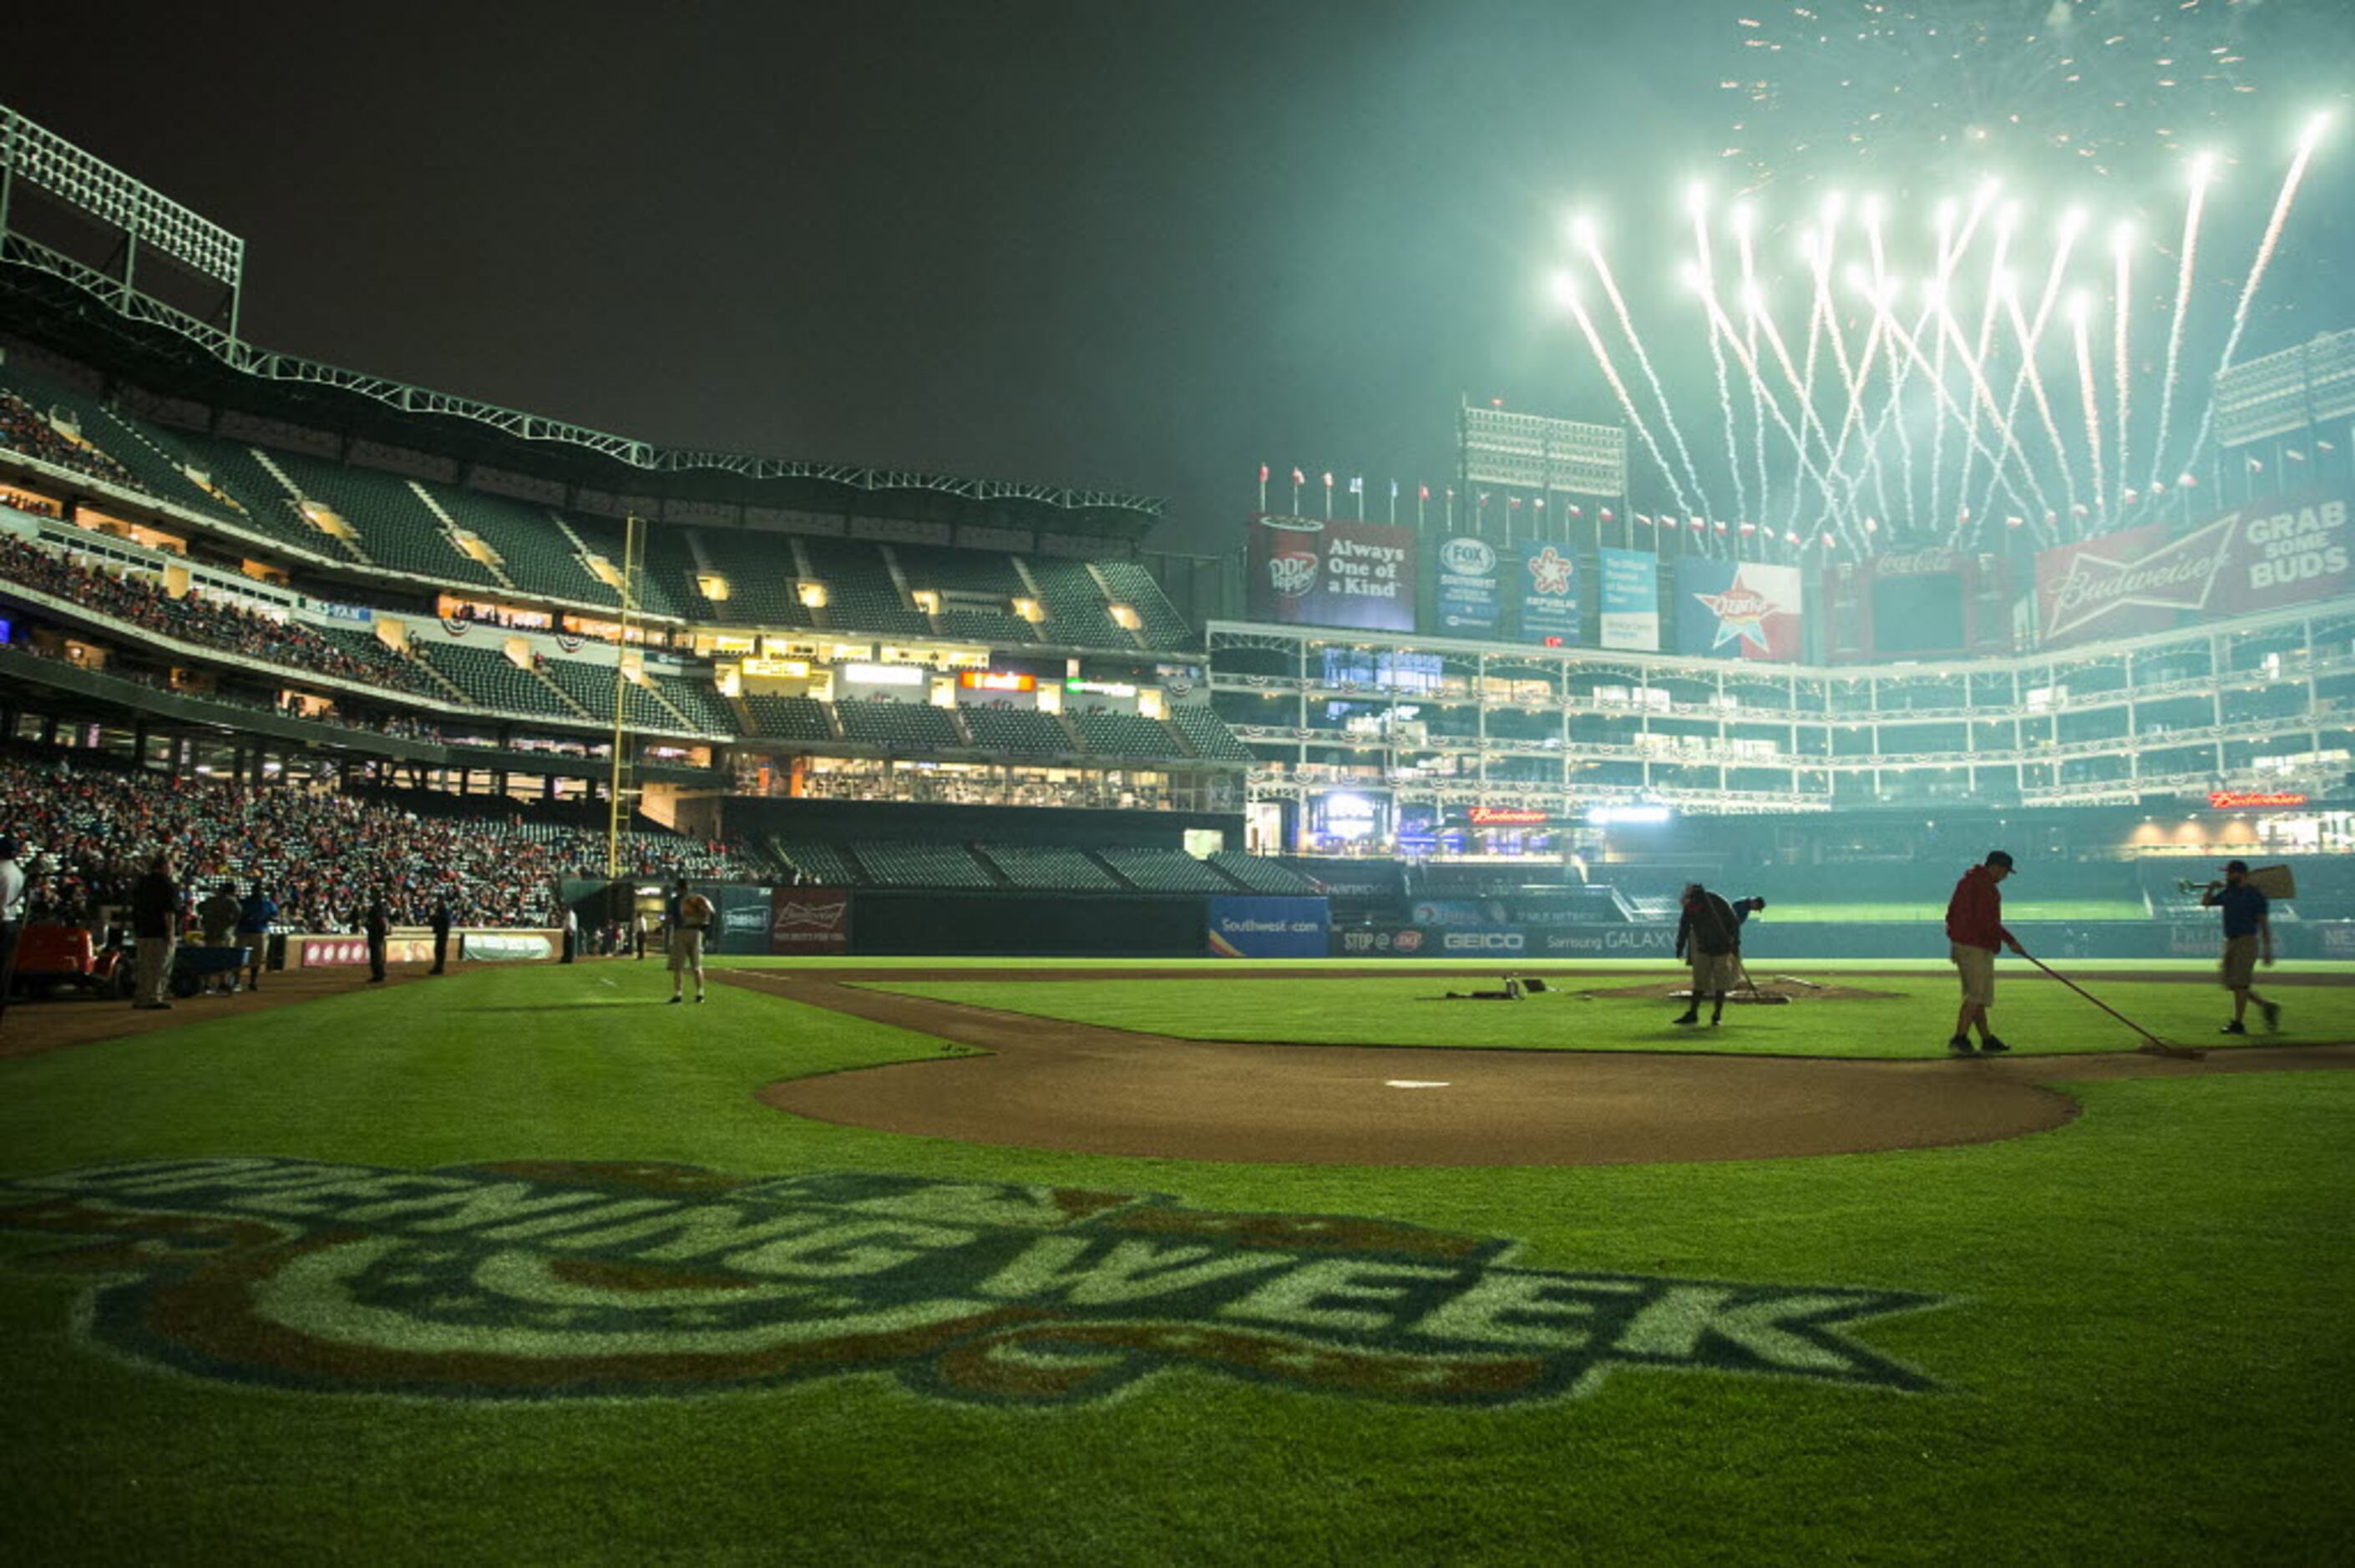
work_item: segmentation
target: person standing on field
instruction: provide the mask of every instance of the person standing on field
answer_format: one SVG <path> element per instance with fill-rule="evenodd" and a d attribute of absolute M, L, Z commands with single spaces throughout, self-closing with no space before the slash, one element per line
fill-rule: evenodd
<path fill-rule="evenodd" d="M 2222 910 L 2223 944 L 2221 970 L 2222 983 L 2233 996 L 2233 1016 L 2220 1033 L 2235 1035 L 2245 1034 L 2244 1014 L 2249 1002 L 2256 1002 L 2269 1031 L 2278 1032 L 2281 1006 L 2258 995 L 2253 988 L 2254 973 L 2261 956 L 2264 966 L 2270 968 L 2275 962 L 2266 895 L 2249 881 L 2249 866 L 2237 858 L 2225 865 L 2223 884 L 2211 884 L 2200 898 L 2202 906 Z"/>
<path fill-rule="evenodd" d="M 182 899 L 170 854 L 159 852 L 152 857 L 146 871 L 133 885 L 131 901 L 136 967 L 133 1007 L 144 1010 L 169 1009 L 173 1004 L 165 998 L 180 921 Z"/>
<path fill-rule="evenodd" d="M 1726 994 L 1732 988 L 1739 961 L 1740 921 L 1727 900 L 1697 883 L 1687 885 L 1677 940 L 1677 955 L 1689 963 L 1693 976 L 1687 1012 L 1671 1022 L 1684 1026 L 1699 1023 L 1698 1009 L 1704 993 L 1710 996 L 1713 1003 L 1710 1024 L 1720 1024 Z"/>
<path fill-rule="evenodd" d="M 669 965 L 674 989 L 669 1003 L 681 1003 L 684 977 L 691 969 L 696 984 L 696 1002 L 702 1003 L 706 999 L 706 985 L 702 961 L 704 941 L 714 912 L 711 903 L 702 895 L 690 891 L 685 877 L 677 880 L 669 903 Z"/>
<path fill-rule="evenodd" d="M 2010 1048 L 1991 1031 L 1987 1016 L 1994 996 L 1996 955 L 2005 946 L 2024 957 L 2024 949 L 2002 924 L 1999 885 L 2013 871 L 2013 857 L 2003 850 L 1994 850 L 1980 865 L 1971 866 L 1957 882 L 1945 916 L 1951 961 L 1957 967 L 1963 999 L 1948 1049 L 1958 1057 L 1974 1054 L 1970 1033 L 1975 1027 L 1979 1034 L 1978 1051 L 1987 1054 L 2003 1054 Z"/>

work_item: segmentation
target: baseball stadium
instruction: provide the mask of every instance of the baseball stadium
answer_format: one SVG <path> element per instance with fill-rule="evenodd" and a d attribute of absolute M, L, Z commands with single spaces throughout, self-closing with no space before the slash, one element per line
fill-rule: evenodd
<path fill-rule="evenodd" d="M 245 239 L 48 122 L 0 108 L 0 1363 L 16 1562 L 2339 1562 L 2355 1536 L 2355 296 L 2268 310 L 2318 189 L 2344 203 L 2347 129 L 2318 114 L 2232 168 L 2264 201 L 2203 213 L 2207 164 L 2105 152 L 2163 245 L 1969 183 L 1855 196 L 1787 151 L 1812 79 L 1805 45 L 1812 11 L 1742 23 L 1791 58 L 1740 88 L 1744 143 L 1664 214 L 1564 217 L 1531 281 L 1577 391 L 1546 412 L 1442 387 L 1432 479 L 1277 452 L 1233 474 L 1211 532 L 1147 493 L 655 443 L 249 342 Z M 1866 36 L 1894 45 L 1916 11 L 1872 5 Z M 2190 5 L 2158 65 L 2207 37 Z M 1673 308 L 1634 274 L 1682 269 Z"/>

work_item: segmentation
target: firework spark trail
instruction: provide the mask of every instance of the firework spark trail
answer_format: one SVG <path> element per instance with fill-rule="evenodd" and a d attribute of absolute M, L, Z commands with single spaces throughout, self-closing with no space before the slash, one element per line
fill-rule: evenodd
<path fill-rule="evenodd" d="M 2073 334 L 2087 438 L 2092 455 L 2092 490 L 2095 510 L 2100 511 L 2104 507 L 2105 484 L 2102 454 L 2102 437 L 2098 396 L 2085 313 L 2080 311 L 2073 313 Z"/>
<path fill-rule="evenodd" d="M 1994 393 L 1985 376 L 1982 362 L 1963 336 L 1960 326 L 1949 312 L 1940 311 L 1939 317 L 1943 330 L 1951 339 L 1956 356 L 1969 382 L 1973 397 L 1971 413 L 1984 411 L 2007 447 L 2018 448 L 2017 436 L 1995 407 Z M 2022 471 L 2041 507 L 2050 510 L 2036 474 L 2023 463 Z M 1973 445 L 1972 456 L 1982 450 L 1974 426 L 1965 426 L 1965 432 Z M 1958 425 L 1963 424 L 1957 410 L 1955 416 Z M 2017 489 L 2011 492 L 2017 501 Z"/>
<path fill-rule="evenodd" d="M 1762 313 L 1759 323 L 1780 366 L 1797 397 L 1799 453 L 1805 455 L 1805 436 L 1809 426 L 1813 426 L 1817 441 L 1837 466 L 1831 440 L 1812 404 L 1806 385 L 1796 366 L 1786 344 L 1771 316 Z M 1827 489 L 1822 498 L 1827 511 L 1837 515 L 1840 509 L 1838 498 Z M 1793 517 L 1796 522 L 1797 506 L 1795 501 Z M 1752 354 L 1754 364 L 1756 348 L 1753 344 Z M 1804 495 L 1804 485 L 1798 491 Z"/>
<path fill-rule="evenodd" d="M 1800 395 L 1802 406 L 1812 415 L 1815 408 L 1815 386 L 1824 327 L 1830 316 L 1829 275 L 1834 214 L 1828 210 L 1825 226 L 1819 235 L 1811 231 L 1806 241 L 1804 253 L 1813 273 L 1814 288 L 1807 323 L 1804 373 Z M 1795 486 L 1785 526 L 1786 534 L 1795 529 L 1806 498 L 1805 486 Z M 1833 501 L 1828 494 L 1821 499 L 1828 507 Z M 1819 417 L 1815 421 L 1820 434 L 1823 426 Z M 1828 323 L 1837 333 L 1836 319 Z"/>
<path fill-rule="evenodd" d="M 1873 466 L 1884 516 L 1889 512 L 1885 486 L 1879 476 L 1878 433 L 1894 420 L 1901 460 L 1901 494 L 1910 528 L 1915 518 L 1913 448 L 1909 429 L 1902 417 L 1902 407 L 1912 362 L 1891 354 L 1887 402 L 1879 426 L 1866 448 L 1867 461 Z M 1896 325 L 1887 311 L 1891 294 L 1881 208 L 1877 201 L 1867 206 L 1865 223 L 1872 263 L 1872 303 L 1890 329 Z"/>
<path fill-rule="evenodd" d="M 2017 205 L 2008 205 L 1999 221 L 1988 267 L 1974 355 L 1983 367 L 1989 355 L 1998 302 L 2010 288 L 2006 265 L 2016 225 Z M 1980 408 L 1975 401 L 1970 409 L 1966 435 L 1972 444 L 1966 450 L 1957 493 L 1959 516 L 1949 547 L 1959 547 L 1971 518 L 1967 506 L 1977 452 L 1977 442 Z"/>
<path fill-rule="evenodd" d="M 1721 406 L 1728 458 L 1737 498 L 1737 510 L 1747 514 L 1748 505 L 1725 358 L 1713 331 L 1709 338 Z M 1698 284 L 1710 311 L 1717 311 L 1705 203 L 1696 198 L 1691 205 L 1698 268 Z M 1704 512 L 1710 510 L 1704 502 Z"/>
<path fill-rule="evenodd" d="M 2114 257 L 2112 342 L 2116 469 L 2122 477 L 2131 471 L 2131 340 L 2130 319 L 2132 292 L 2131 240 L 2122 232 L 2113 242 Z M 2167 414 L 2163 405 L 2158 437 L 2155 443 L 2154 464 L 2159 461 L 2158 449 L 2163 449 Z M 2179 331 L 2183 304 L 2179 299 L 2176 331 Z"/>
<path fill-rule="evenodd" d="M 2075 471 L 2069 459 L 2067 444 L 2061 432 L 2050 401 L 2045 384 L 2030 353 L 2025 360 L 2030 391 L 2042 425 L 2057 454 L 2071 517 L 2076 515 L 2079 501 Z M 2030 339 L 2030 331 L 2015 295 L 2006 301 L 2015 334 L 2024 343 Z M 2016 432 L 2013 446 L 2006 450 L 2016 450 Z"/>
<path fill-rule="evenodd" d="M 1713 295 L 1703 297 L 1710 318 L 1712 342 L 1721 334 L 1755 386 L 1761 387 L 1764 406 L 1793 445 L 1804 474 L 1828 491 L 1826 477 L 1807 456 L 1805 442 L 1771 393 L 1764 393 L 1754 359 L 1746 355 L 1741 339 Z M 1842 523 L 1842 529 L 1861 554 L 1862 545 Z M 1835 513 L 1833 521 L 1841 521 Z"/>
<path fill-rule="evenodd" d="M 1926 370 L 1929 363 L 1914 337 L 1897 325 L 1892 317 L 1888 324 L 1894 339 L 1905 351 L 1909 361 L 1920 363 Z M 1932 382 L 1932 390 L 1944 404 L 1948 413 L 1958 415 L 1960 410 L 1955 407 L 1953 398 L 1943 386 Z M 2040 506 L 2046 504 L 2032 470 L 2023 464 L 2021 471 Z M 1998 478 L 2017 503 L 2023 503 L 2017 490 L 1998 470 Z M 1993 456 L 1982 450 L 1982 453 L 1993 461 Z M 1992 394 L 1990 390 L 1987 400 L 1992 404 Z"/>
<path fill-rule="evenodd" d="M 2152 457 L 2152 477 L 2154 483 L 2161 477 L 2170 429 L 2173 397 L 2178 377 L 2179 357 L 2194 274 L 2199 229 L 2209 177 L 2209 162 L 2203 157 L 2194 163 L 2180 246 L 2173 316 L 2170 323 L 2159 412 Z M 2126 371 L 2123 364 L 2118 370 L 2121 431 L 2124 428 Z M 2129 474 L 2122 433 L 2118 469 L 2122 484 Z M 2126 265 L 2121 247 L 2120 284 L 2123 289 Z M 2123 344 L 2124 326 L 2119 329 Z"/>
<path fill-rule="evenodd" d="M 1738 208 L 1736 227 L 1740 270 L 1742 284 L 1748 359 L 1754 364 L 1758 355 L 1759 319 L 1764 311 L 1756 274 L 1749 207 Z M 1766 423 L 1762 398 L 1764 391 L 1753 376 L 1752 387 L 1753 420 L 1757 483 L 1757 514 L 1764 515 L 1771 506 L 1766 446 Z M 1753 514 L 1745 505 L 1739 515 L 1745 519 Z"/>
<path fill-rule="evenodd" d="M 2063 223 L 2060 240 L 2048 268 L 2045 282 L 2033 318 L 2020 341 L 2021 362 L 2005 407 L 2006 424 L 2016 424 L 2019 405 L 2031 379 L 2036 379 L 2041 396 L 2041 384 L 2036 367 L 2036 354 L 2050 317 L 2058 301 L 2069 259 L 2083 226 L 2082 216 L 2073 213 Z M 1993 505 L 1996 477 L 1990 474 L 1982 511 Z"/>
<path fill-rule="evenodd" d="M 2220 377 L 2231 366 L 2254 297 L 2271 260 L 2312 154 L 2328 122 L 2317 118 L 2301 137 L 2295 158 L 2287 173 L 2234 312 L 2232 327 L 2215 374 Z M 2185 471 L 2194 471 L 2211 429 L 2214 409 L 2212 392 L 2183 467 Z"/>
<path fill-rule="evenodd" d="M 1687 498 L 1668 459 L 1636 405 L 1582 303 L 1573 299 L 1569 302 L 1573 317 L 1586 339 L 1596 362 L 1620 402 L 1623 411 L 1655 461 L 1680 510 L 1687 508 Z"/>
<path fill-rule="evenodd" d="M 1662 419 L 1704 511 L 1709 510 L 1705 490 L 1664 390 L 1635 326 L 1600 246 L 1590 230 L 1582 236 L 1583 247 L 1661 409 Z M 1681 508 L 1686 504 L 1680 494 L 1678 503 Z"/>

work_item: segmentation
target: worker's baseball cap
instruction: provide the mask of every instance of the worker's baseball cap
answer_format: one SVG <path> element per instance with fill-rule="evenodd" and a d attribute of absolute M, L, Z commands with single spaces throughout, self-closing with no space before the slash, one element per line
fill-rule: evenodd
<path fill-rule="evenodd" d="M 2013 857 L 2007 852 L 1998 849 L 1989 852 L 1984 863 L 1987 866 L 2014 869 Z"/>
<path fill-rule="evenodd" d="M 16 837 L 6 835 L 0 835 L 0 860 L 12 859 L 16 858 L 21 850 Z"/>
<path fill-rule="evenodd" d="M 2228 874 L 2235 872 L 2246 874 L 2250 868 L 2245 861 L 2236 859 L 2227 863 L 2222 869 Z"/>

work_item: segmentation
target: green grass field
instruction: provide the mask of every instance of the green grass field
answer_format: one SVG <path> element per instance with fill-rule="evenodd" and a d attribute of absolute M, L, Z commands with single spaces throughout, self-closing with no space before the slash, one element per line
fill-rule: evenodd
<path fill-rule="evenodd" d="M 721 985 L 706 1007 L 663 1008 L 663 980 L 631 965 L 487 970 L 0 1063 L 0 1429 L 10 1480 L 0 1531 L 18 1562 L 1272 1561 L 2327 1562 L 2355 1534 L 2355 1483 L 2344 1460 L 2355 1360 L 2343 1319 L 2355 1283 L 2355 1073 L 2252 1074 L 2080 1085 L 2083 1117 L 2052 1133 L 1969 1148 L 1791 1160 L 1582 1169 L 1309 1168 L 1129 1160 L 972 1146 L 807 1122 L 763 1108 L 752 1091 L 772 1079 L 940 1056 L 939 1042 Z M 1818 1376 L 1830 1343 L 1723 1311 L 1698 1344 L 1774 1348 L 1791 1372 L 1623 1364 L 1580 1391 L 1486 1402 L 1425 1393 L 1469 1360 L 1411 1356 L 1393 1393 L 1340 1393 L 1319 1365 L 1421 1277 L 1380 1229 L 1284 1307 L 1290 1349 L 1246 1372 L 1228 1341 L 1265 1320 L 1209 1305 L 1233 1244 L 1177 1241 L 1123 1295 L 1099 1283 L 1091 1322 L 1156 1311 L 1154 1372 L 1114 1387 L 1127 1353 L 1096 1340 L 902 1345 L 923 1319 L 914 1296 L 894 1307 L 856 1367 L 814 1366 L 702 1393 L 660 1383 L 687 1346 L 736 1354 L 712 1323 L 751 1290 L 813 1314 L 944 1264 L 948 1216 L 1021 1209 L 1004 1182 L 1170 1198 L 1188 1211 L 1341 1217 L 1517 1243 L 1485 1330 L 1530 1355 L 1601 1354 L 1603 1310 L 1641 1279 L 1687 1308 L 1781 1292 L 1898 1292 L 1912 1303 L 1840 1330 L 1892 1373 L 1878 1383 Z M 225 1156 L 425 1171 L 458 1165 L 609 1161 L 615 1181 L 694 1187 L 647 1161 L 763 1178 L 861 1172 L 793 1190 L 865 1193 L 929 1179 L 932 1236 L 876 1198 L 818 1248 L 791 1216 L 744 1246 L 694 1232 L 559 1256 L 562 1217 L 447 1213 L 368 1218 L 417 1182 L 378 1177 L 324 1202 L 266 1166 L 238 1199 L 154 1196 L 95 1168 Z M 592 1334 L 610 1371 L 519 1398 L 500 1380 Z M 1446 1012 L 1397 1002 L 1376 967 L 1348 1010 L 1409 1034 Z M 1168 1028 L 1188 988 L 1114 985 L 1100 1008 L 1146 991 Z M 1194 989 L 1257 1010 L 1291 987 L 1256 982 Z M 975 1393 L 1067 1382 L 1083 1393 L 1056 1399 Z"/>
<path fill-rule="evenodd" d="M 1682 1002 L 1581 992 L 1686 978 L 1677 965 L 1656 965 L 1572 975 L 1564 991 L 1510 1003 L 1444 1001 L 1448 992 L 1495 987 L 1494 978 L 1394 977 L 1374 972 L 1359 979 L 1204 982 L 1200 980 L 877 982 L 877 989 L 1129 1030 L 1209 1040 L 1322 1044 L 1503 1047 L 1542 1050 L 1678 1051 L 1881 1058 L 1941 1054 L 1955 1017 L 1957 996 L 1953 976 L 1886 975 L 1818 965 L 1759 970 L 1762 983 L 1785 971 L 1883 995 L 1769 1006 L 1729 1005 L 1724 1024 L 1713 1030 L 1675 1026 Z M 2229 998 L 2215 987 L 2147 980 L 2103 980 L 2087 988 L 2111 1007 L 2166 1040 L 2205 1045 L 2355 1041 L 2355 989 L 2286 985 L 2267 993 L 2284 1004 L 2282 1031 L 2269 1036 L 2252 1009 L 2249 1036 L 2227 1041 L 2215 1033 L 2230 1015 Z M 2014 968 L 1999 980 L 1994 1022 L 1999 1034 L 2020 1054 L 2068 1054 L 2135 1049 L 2141 1037 L 2058 983 Z"/>

